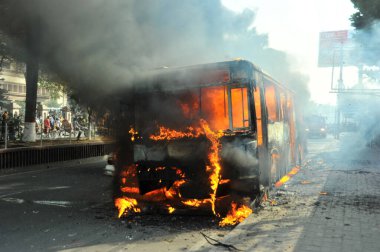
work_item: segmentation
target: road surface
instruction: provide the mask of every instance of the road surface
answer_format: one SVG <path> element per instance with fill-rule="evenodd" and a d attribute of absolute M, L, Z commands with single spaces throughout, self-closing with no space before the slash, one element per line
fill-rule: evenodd
<path fill-rule="evenodd" d="M 17 174 L 0 176 L 0 251 L 146 251 L 180 251 L 189 249 L 197 242 L 203 238 L 200 232 L 222 238 L 232 228 L 219 228 L 215 218 L 208 216 L 143 215 L 130 217 L 125 219 L 118 219 L 112 201 L 112 177 L 103 175 L 104 161 L 87 164 L 78 164 L 71 167 L 64 167 L 56 169 L 46 169 Z"/>
<path fill-rule="evenodd" d="M 0 251 L 189 251 L 228 251 L 226 245 L 232 245 L 242 251 L 380 251 L 380 211 L 379 149 L 367 149 L 359 136 L 343 134 L 338 141 L 330 136 L 325 139 L 309 139 L 309 155 L 299 172 L 280 188 L 275 189 L 268 201 L 263 203 L 260 211 L 254 213 L 234 229 L 218 227 L 218 220 L 211 216 L 177 215 L 162 215 L 156 214 L 131 216 L 118 220 L 112 201 L 112 177 L 103 175 L 104 161 L 9 175 L 0 176 Z M 219 246 L 211 245 L 203 238 L 202 233 L 220 242 Z"/>

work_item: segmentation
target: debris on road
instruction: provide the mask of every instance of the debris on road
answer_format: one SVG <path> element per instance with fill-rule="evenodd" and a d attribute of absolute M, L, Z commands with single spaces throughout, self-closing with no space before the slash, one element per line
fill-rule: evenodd
<path fill-rule="evenodd" d="M 226 248 L 229 250 L 241 251 L 243 251 L 239 249 L 234 246 L 235 245 L 227 244 L 223 243 L 204 234 L 205 233 L 200 232 L 205 239 L 208 243 L 214 246 L 218 246 Z M 215 243 L 212 243 L 213 242 Z"/>
<path fill-rule="evenodd" d="M 308 180 L 304 180 L 300 182 L 302 185 L 311 184 L 312 182 Z"/>

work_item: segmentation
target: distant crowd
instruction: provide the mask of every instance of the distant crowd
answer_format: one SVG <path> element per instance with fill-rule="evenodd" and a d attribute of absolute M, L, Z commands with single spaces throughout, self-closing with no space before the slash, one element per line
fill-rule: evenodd
<path fill-rule="evenodd" d="M 5 135 L 6 130 L 7 128 L 8 139 L 12 140 L 16 140 L 16 138 L 20 138 L 21 136 L 22 131 L 21 126 L 21 121 L 22 121 L 19 115 L 15 114 L 13 115 L 8 113 L 8 111 L 4 111 L 1 116 L 1 132 L 0 139 L 4 141 Z"/>
<path fill-rule="evenodd" d="M 77 140 L 79 140 L 82 134 L 85 129 L 85 127 L 77 120 L 74 121 L 74 128 L 72 125 L 67 119 L 60 116 L 48 115 L 43 121 L 39 118 L 36 119 L 36 133 L 40 132 L 42 134 L 46 137 L 51 138 L 69 136 L 75 132 L 77 133 L 77 137 L 76 135 Z"/>
<path fill-rule="evenodd" d="M 75 136 L 77 140 L 80 140 L 81 136 L 85 134 L 87 129 L 82 121 L 78 119 L 74 120 L 74 128 L 71 122 L 61 116 L 49 115 L 44 119 L 40 118 L 36 118 L 35 129 L 36 127 L 36 134 L 41 134 L 42 137 L 47 138 L 53 138 L 69 136 Z M 1 115 L 1 131 L 0 140 L 3 142 L 7 134 L 8 140 L 14 140 L 21 139 L 23 133 L 22 120 L 20 116 L 16 114 L 14 115 L 10 114 L 8 111 L 4 111 Z"/>

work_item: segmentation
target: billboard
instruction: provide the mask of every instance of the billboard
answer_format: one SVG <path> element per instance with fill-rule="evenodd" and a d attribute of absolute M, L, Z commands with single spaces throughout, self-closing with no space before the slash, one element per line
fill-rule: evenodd
<path fill-rule="evenodd" d="M 340 66 L 341 62 L 345 66 L 350 66 L 355 65 L 355 61 L 353 55 L 354 49 L 354 45 L 352 39 L 351 40 L 352 35 L 350 31 L 346 30 L 339 30 L 341 31 L 336 31 L 320 32 L 319 37 L 319 48 L 318 63 L 318 67 L 329 67 Z"/>

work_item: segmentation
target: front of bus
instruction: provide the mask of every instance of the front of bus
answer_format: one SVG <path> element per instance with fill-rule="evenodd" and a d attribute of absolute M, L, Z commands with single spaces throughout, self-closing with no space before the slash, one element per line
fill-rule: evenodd
<path fill-rule="evenodd" d="M 258 191 L 257 181 L 258 169 L 256 132 L 252 82 L 250 78 L 252 72 L 243 67 L 225 63 L 223 64 L 173 71 L 158 78 L 152 88 L 146 89 L 135 93 L 135 125 L 129 130 L 133 144 L 133 163 L 124 165 L 120 174 L 120 189 L 124 198 L 132 205 L 123 212 L 146 208 L 152 204 L 164 208 L 169 212 L 184 208 L 197 208 L 212 212 L 216 215 L 223 211 L 221 205 L 227 200 L 249 196 Z"/>

